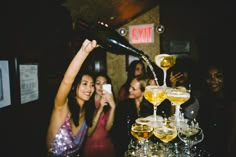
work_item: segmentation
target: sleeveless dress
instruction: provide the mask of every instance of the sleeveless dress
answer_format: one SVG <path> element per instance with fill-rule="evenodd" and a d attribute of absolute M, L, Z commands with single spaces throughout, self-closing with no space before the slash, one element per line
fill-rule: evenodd
<path fill-rule="evenodd" d="M 109 111 L 105 113 L 103 111 L 99 119 L 96 129 L 93 134 L 92 136 L 88 137 L 85 141 L 85 143 L 83 151 L 83 157 L 115 157 L 115 151 L 113 143 L 108 131 L 105 130 L 105 126 L 109 115 Z M 95 102 L 96 106 L 98 106 L 98 103 L 100 102 Z"/>
<path fill-rule="evenodd" d="M 53 140 L 50 147 L 48 156 L 53 157 L 74 157 L 79 156 L 79 152 L 85 137 L 87 132 L 87 126 L 85 120 L 83 123 L 77 135 L 75 136 L 73 136 L 71 128 L 70 121 L 69 123 L 70 116 L 68 115 L 65 120 L 61 127 L 60 127 Z"/>

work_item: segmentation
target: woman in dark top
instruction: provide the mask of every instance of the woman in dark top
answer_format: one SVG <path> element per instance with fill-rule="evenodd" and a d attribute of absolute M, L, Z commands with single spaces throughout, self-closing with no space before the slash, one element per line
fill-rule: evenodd
<path fill-rule="evenodd" d="M 205 139 L 202 143 L 204 146 L 210 153 L 212 157 L 221 156 L 230 157 L 235 156 L 235 152 L 233 152 L 236 147 L 235 144 L 235 127 L 236 123 L 235 119 L 236 107 L 235 101 L 232 96 L 232 92 L 227 84 L 227 76 L 225 70 L 223 66 L 217 63 L 213 63 L 205 67 L 207 71 L 203 74 L 205 83 L 204 87 L 206 87 L 201 94 L 201 97 L 199 98 L 200 108 L 198 118 L 199 116 L 199 124 L 203 131 L 205 135 Z"/>
<path fill-rule="evenodd" d="M 190 119 L 196 119 L 199 110 L 198 91 L 195 85 L 196 85 L 195 78 L 196 73 L 195 68 L 195 64 L 193 60 L 188 57 L 181 57 L 176 59 L 176 64 L 168 70 L 168 77 L 167 82 L 169 86 L 174 88 L 177 87 L 184 87 L 190 91 L 190 99 L 186 102 L 181 105 L 181 108 L 183 114 L 184 112 L 184 117 Z"/>
<path fill-rule="evenodd" d="M 133 138 L 131 134 L 130 133 L 131 126 L 135 121 L 137 118 L 141 117 L 145 117 L 150 115 L 153 114 L 153 105 L 147 101 L 144 97 L 144 92 L 147 82 L 147 81 L 146 77 L 140 75 L 135 77 L 134 78 L 130 83 L 129 94 L 129 98 L 119 103 L 117 107 L 116 108 L 115 118 L 112 131 L 117 157 L 121 157 L 124 156 L 124 152 L 127 150 L 129 142 Z"/>

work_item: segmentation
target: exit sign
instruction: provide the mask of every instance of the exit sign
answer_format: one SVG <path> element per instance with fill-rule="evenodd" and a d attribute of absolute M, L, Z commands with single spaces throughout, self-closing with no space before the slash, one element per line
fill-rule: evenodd
<path fill-rule="evenodd" d="M 129 26 L 129 42 L 133 44 L 146 43 L 154 43 L 154 24 L 144 24 L 140 25 L 135 25 Z"/>

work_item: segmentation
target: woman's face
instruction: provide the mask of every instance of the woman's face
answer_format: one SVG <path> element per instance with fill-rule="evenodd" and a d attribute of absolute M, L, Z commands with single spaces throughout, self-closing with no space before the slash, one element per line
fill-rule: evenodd
<path fill-rule="evenodd" d="M 223 88 L 224 81 L 224 77 L 223 73 L 218 70 L 219 69 L 214 68 L 210 68 L 208 71 L 208 75 L 206 81 L 210 90 L 215 93 L 221 91 Z"/>
<path fill-rule="evenodd" d="M 140 88 L 140 84 L 138 80 L 137 79 L 133 79 L 130 84 L 129 93 L 129 98 L 137 99 L 143 96 L 143 93 Z"/>
<path fill-rule="evenodd" d="M 107 82 L 106 78 L 102 76 L 98 76 L 96 79 L 95 84 L 96 94 L 97 94 L 101 96 L 102 96 L 103 90 L 102 89 L 102 85 L 107 83 Z"/>
<path fill-rule="evenodd" d="M 140 63 L 139 62 L 136 66 L 134 74 L 134 76 L 137 76 L 144 73 L 144 68 L 142 64 Z"/>
<path fill-rule="evenodd" d="M 81 102 L 88 101 L 92 95 L 95 89 L 94 84 L 93 78 L 89 75 L 83 75 L 81 81 L 78 85 L 76 89 L 76 96 Z"/>

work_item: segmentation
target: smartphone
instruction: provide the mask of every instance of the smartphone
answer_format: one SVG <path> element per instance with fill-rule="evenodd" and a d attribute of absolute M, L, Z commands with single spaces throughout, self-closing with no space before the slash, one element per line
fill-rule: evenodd
<path fill-rule="evenodd" d="M 102 87 L 103 90 L 107 92 L 112 93 L 111 86 L 111 84 L 103 84 Z"/>

